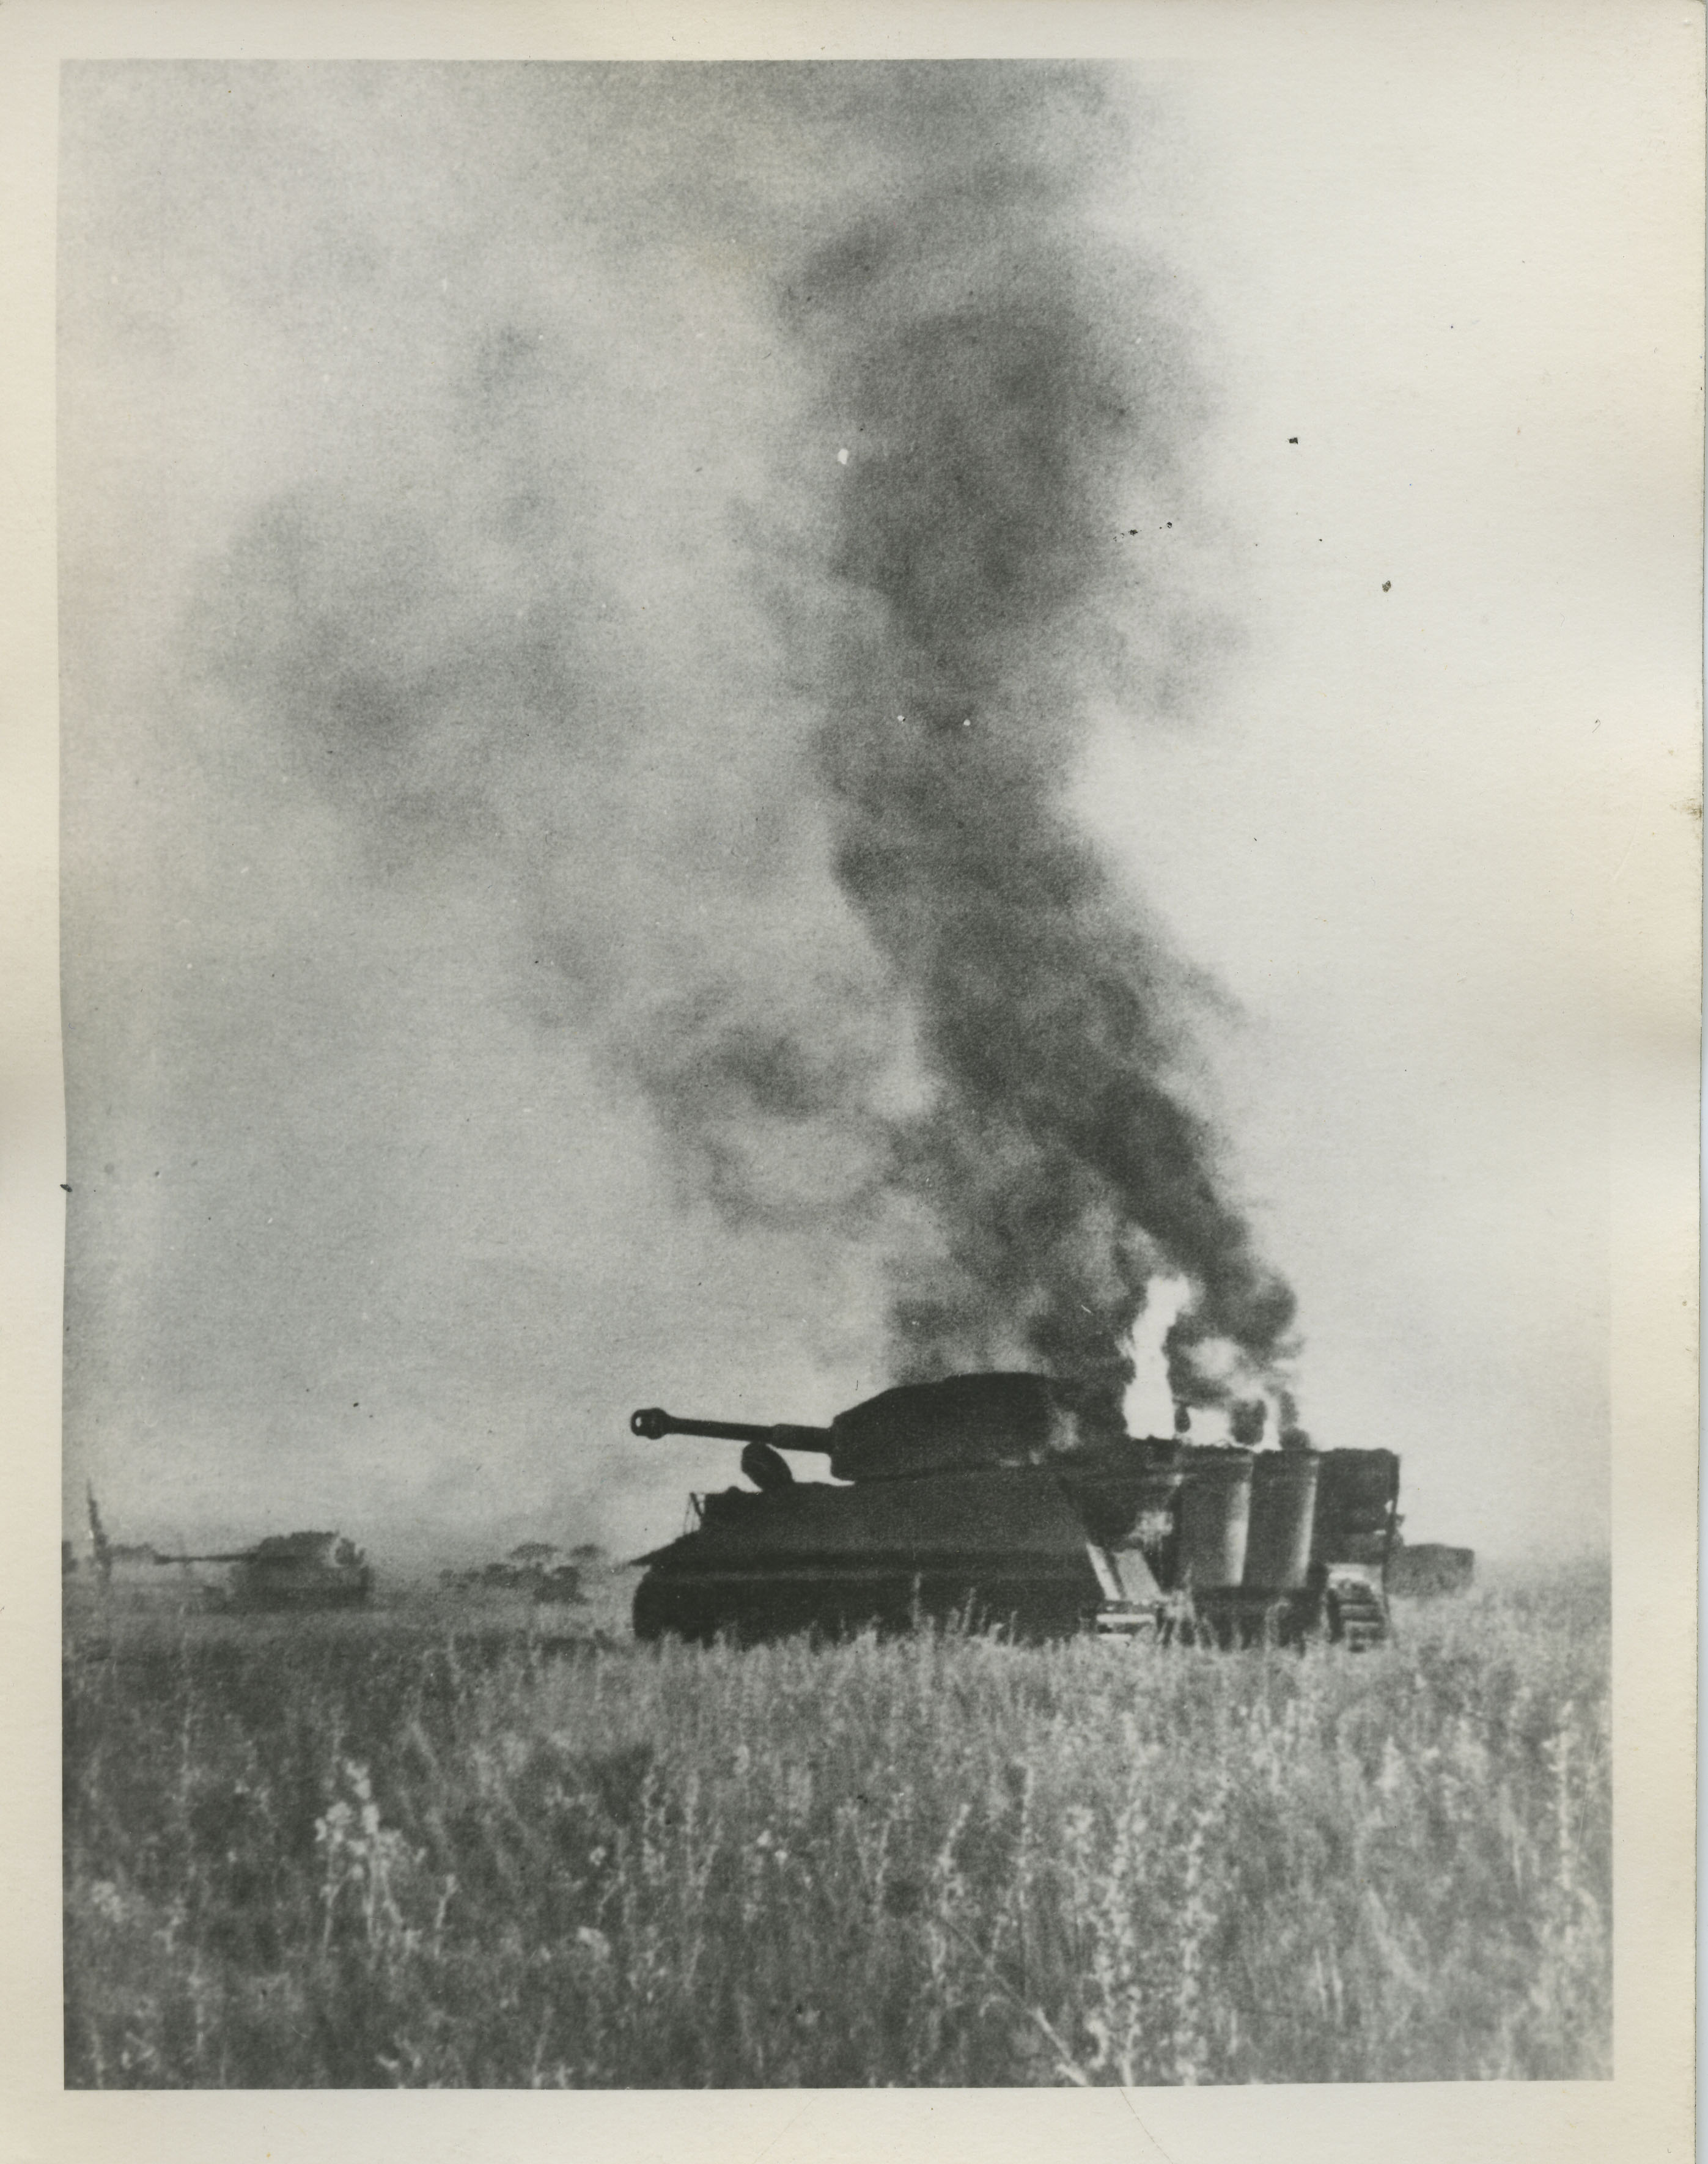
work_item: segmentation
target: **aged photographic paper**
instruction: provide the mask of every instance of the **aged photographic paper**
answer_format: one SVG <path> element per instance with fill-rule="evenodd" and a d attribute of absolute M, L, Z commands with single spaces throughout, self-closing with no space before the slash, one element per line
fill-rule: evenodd
<path fill-rule="evenodd" d="M 1227 2154 L 1351 2154 L 1400 2093 L 1416 2139 L 1488 2154 L 1661 2152 L 1688 2095 L 1686 1661 L 1693 1586 L 1695 904 L 1699 829 L 1700 24 L 1664 7 L 1444 18 L 1408 8 L 875 13 L 682 28 L 428 12 L 405 27 L 292 11 L 239 38 L 222 11 L 31 18 L 55 276 L 57 638 L 63 1218 L 64 2072 L 40 2123 L 129 2140 L 115 2087 L 273 2093 L 190 2104 L 209 2137 L 491 2146 L 535 2138 L 817 2156 L 880 2139 Z"/>

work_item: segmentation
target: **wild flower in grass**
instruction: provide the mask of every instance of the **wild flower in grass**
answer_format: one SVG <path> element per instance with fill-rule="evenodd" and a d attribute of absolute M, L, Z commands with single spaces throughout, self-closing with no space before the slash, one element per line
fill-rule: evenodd
<path fill-rule="evenodd" d="M 1538 2035 L 1556 2057 L 1566 2062 L 1595 2031 L 1609 1987 L 1609 1934 L 1606 1911 L 1586 1877 L 1582 1835 L 1587 1801 L 1579 1793 L 1575 1762 L 1585 1754 L 1584 1741 L 1576 1735 L 1577 1708 L 1569 1699 L 1559 1709 L 1558 1726 L 1542 1750 L 1551 1789 L 1548 1836 L 1553 1854 L 1542 1859 L 1551 1867 L 1538 1888 L 1538 1958 L 1529 2000 Z"/>
<path fill-rule="evenodd" d="M 366 1767 L 348 1758 L 341 1762 L 340 1774 L 346 1794 L 338 1795 L 315 1825 L 315 1838 L 322 1856 L 323 1948 L 329 1946 L 341 1920 L 352 1914 L 359 1920 L 362 1936 L 371 1949 L 394 1957 L 413 1951 L 420 1935 L 407 1926 L 399 1898 L 403 1880 L 425 1857 L 425 1851 L 413 1850 L 399 1830 L 383 1825 Z"/>
<path fill-rule="evenodd" d="M 1184 1853 L 1181 1904 L 1179 1919 L 1172 2043 L 1174 2077 L 1184 2086 L 1196 2086 L 1209 2077 L 1212 2071 L 1211 2043 L 1204 2002 L 1204 1960 L 1215 1920 L 1212 1883 L 1204 1865 L 1210 1832 L 1222 1819 L 1229 1785 L 1225 1776 L 1195 1813 Z"/>
<path fill-rule="evenodd" d="M 1089 1975 L 1096 1996 L 1082 2019 L 1094 2046 L 1086 2070 L 1095 2077 L 1112 2073 L 1123 2087 L 1137 2086 L 1145 2078 L 1141 2070 L 1151 2027 L 1151 2010 L 1141 1967 L 1138 1909 L 1146 1857 L 1146 1820 L 1142 1797 L 1134 1794 L 1117 1812 L 1094 1915 Z"/>
<path fill-rule="evenodd" d="M 1376 1793 L 1386 1804 L 1392 1805 L 1406 1794 L 1410 1787 L 1410 1776 L 1405 1756 L 1393 1736 L 1390 1735 L 1384 1741 L 1381 1764 L 1374 1784 Z"/>
<path fill-rule="evenodd" d="M 967 1891 L 956 1853 L 971 1814 L 971 1804 L 963 1802 L 952 1815 L 928 1869 L 921 1920 L 930 1995 L 935 2006 L 943 2009 L 959 1995 L 956 1970 L 959 1951 L 956 1942 L 968 1905 Z"/>
<path fill-rule="evenodd" d="M 1608 1873 L 1604 1626 L 1571 1614 L 1498 1607 L 1415 1618 L 1402 1658 L 1101 1660 L 1099 1648 L 1027 1649 L 962 1640 L 603 1655 L 585 1663 L 428 1664 L 405 1642 L 325 1657 L 295 1638 L 230 1659 L 139 1660 L 134 1689 L 73 1658 L 67 1731 L 68 2077 L 75 2084 L 560 2083 L 623 2086 L 1572 2077 L 1606 2056 Z"/>
<path fill-rule="evenodd" d="M 1334 1947 L 1318 1945 L 1312 1951 L 1310 1981 L 1314 2004 L 1324 2023 L 1337 2030 L 1343 2025 L 1345 2012 L 1345 1990 L 1337 1954 Z"/>
<path fill-rule="evenodd" d="M 89 1905 L 103 1921 L 114 1925 L 123 1925 L 130 1915 L 130 1905 L 113 1881 L 97 1880 L 89 1885 L 85 1897 Z"/>

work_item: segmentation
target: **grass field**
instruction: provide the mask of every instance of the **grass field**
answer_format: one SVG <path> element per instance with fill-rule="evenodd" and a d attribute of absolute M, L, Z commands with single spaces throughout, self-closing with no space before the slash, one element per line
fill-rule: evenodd
<path fill-rule="evenodd" d="M 1032 1650 L 971 1636 L 736 1651 L 529 1644 L 498 1631 L 458 1637 L 428 1610 L 378 1614 L 334 1631 L 91 1614 L 67 1631 L 66 1694 L 66 2080 L 73 2087 L 900 2085 L 1581 2078 L 1611 2073 L 1609 1631 L 1605 1580 L 1584 1573 L 1480 1589 L 1457 1601 L 1402 1608 L 1395 1643 L 1373 1653 L 1225 1654 L 1080 1643 Z"/>

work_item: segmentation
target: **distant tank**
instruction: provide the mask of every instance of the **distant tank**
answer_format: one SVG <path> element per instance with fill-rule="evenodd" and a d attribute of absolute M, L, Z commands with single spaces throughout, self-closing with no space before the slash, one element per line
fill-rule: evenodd
<path fill-rule="evenodd" d="M 1040 1375 L 977 1374 L 887 1389 L 817 1428 L 681 1419 L 654 1407 L 632 1416 L 631 1431 L 650 1440 L 681 1433 L 742 1442 L 741 1468 L 754 1485 L 691 1498 L 696 1522 L 681 1538 L 648 1556 L 633 1607 L 637 1636 L 749 1641 L 810 1630 L 830 1635 L 959 1618 L 1032 1640 L 1091 1632 L 1243 1643 L 1327 1639 L 1359 1648 L 1381 1641 L 1390 1629 L 1384 1578 L 1397 1525 L 1399 1459 L 1387 1450 L 1256 1449 L 1085 1432 L 1071 1389 Z M 786 1452 L 828 1457 L 831 1482 L 796 1482 Z"/>
<path fill-rule="evenodd" d="M 1390 1562 L 1388 1578 L 1390 1590 L 1398 1596 L 1437 1597 L 1458 1594 L 1470 1587 L 1474 1573 L 1474 1551 L 1431 1543 L 1414 1545 L 1399 1538 Z"/>
<path fill-rule="evenodd" d="M 365 1605 L 372 1591 L 373 1574 L 362 1551 L 335 1532 L 308 1531 L 266 1537 L 244 1551 L 197 1556 L 157 1557 L 160 1563 L 221 1563 L 232 1567 L 228 1587 L 215 1596 L 215 1605 L 238 1612 L 278 1612 L 355 1607 Z"/>

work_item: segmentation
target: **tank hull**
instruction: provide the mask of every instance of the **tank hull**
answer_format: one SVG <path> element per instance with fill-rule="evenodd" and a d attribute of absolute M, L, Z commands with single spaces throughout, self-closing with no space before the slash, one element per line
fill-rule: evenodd
<path fill-rule="evenodd" d="M 744 1641 L 812 1630 L 828 1636 L 954 1620 L 1026 1636 L 1056 1636 L 1089 1627 L 1108 1597 L 1090 1557 L 1085 1529 L 1059 1484 L 1047 1471 L 1001 1468 L 844 1488 L 815 1483 L 762 1495 L 736 1489 L 703 1499 L 701 1526 L 654 1557 L 635 1598 L 637 1636 L 675 1635 L 706 1642 L 723 1634 Z"/>
<path fill-rule="evenodd" d="M 371 1592 L 372 1575 L 367 1568 L 320 1573 L 292 1573 L 240 1567 L 233 1573 L 229 1589 L 217 1604 L 239 1613 L 282 1613 L 355 1608 L 367 1605 Z"/>
<path fill-rule="evenodd" d="M 844 1638 L 870 1629 L 890 1636 L 933 1624 L 1000 1631 L 1027 1641 L 1069 1636 L 1094 1628 L 1100 1605 L 1094 1579 L 1083 1584 L 1070 1572 L 1030 1576 L 980 1574 L 953 1563 L 907 1573 L 854 1557 L 836 1565 L 721 1573 L 705 1568 L 654 1567 L 636 1594 L 633 1617 L 637 1637 L 649 1640 L 670 1636 L 707 1645 L 722 1637 L 745 1644 L 801 1634 Z"/>
<path fill-rule="evenodd" d="M 841 1487 L 816 1483 L 760 1494 L 736 1489 L 702 1499 L 699 1526 L 651 1557 L 634 1601 L 636 1636 L 748 1643 L 803 1633 L 830 1637 L 952 1624 L 1034 1642 L 1084 1633 L 1231 1646 L 1330 1640 L 1365 1645 L 1385 1635 L 1386 1607 L 1373 1574 L 1313 1567 L 1305 1584 L 1196 1584 L 1152 1506 L 1181 1482 L 1146 1459 L 1123 1476 L 1078 1477 L 1048 1468 L 1001 1468 Z M 1210 1484 L 1222 1494 L 1228 1484 L 1218 1471 Z"/>
<path fill-rule="evenodd" d="M 360 1549 L 333 1531 L 304 1531 L 265 1538 L 252 1549 L 228 1558 L 234 1565 L 225 1605 L 237 1612 L 263 1613 L 295 1612 L 360 1607 L 369 1599 L 374 1577 Z"/>

